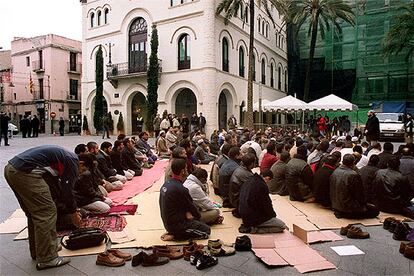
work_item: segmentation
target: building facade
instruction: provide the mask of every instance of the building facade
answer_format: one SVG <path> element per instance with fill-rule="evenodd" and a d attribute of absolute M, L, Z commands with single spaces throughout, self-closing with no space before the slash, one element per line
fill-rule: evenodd
<path fill-rule="evenodd" d="M 11 43 L 11 69 L 10 74 L 6 79 L 5 87 L 2 105 L 2 109 L 9 114 L 13 123 L 17 124 L 26 115 L 30 116 L 37 115 L 41 122 L 41 132 L 48 133 L 58 132 L 58 120 L 62 117 L 65 121 L 65 132 L 79 132 L 81 121 L 81 100 L 80 96 L 82 60 L 81 49 L 81 42 L 56 35 L 47 35 L 29 38 L 15 38 Z"/>
<path fill-rule="evenodd" d="M 378 102 L 400 102 L 406 104 L 406 110 L 414 110 L 414 55 L 412 54 L 407 58 L 407 51 L 403 51 L 397 55 L 385 57 L 382 52 L 382 41 L 395 22 L 395 17 L 401 12 L 399 8 L 405 4 L 412 3 L 412 0 L 372 0 L 356 1 L 349 1 L 355 14 L 355 27 L 343 22 L 338 22 L 342 28 L 341 33 L 331 31 L 327 32 L 324 40 L 320 39 L 319 34 L 315 52 L 315 61 L 312 74 L 311 95 L 312 100 L 332 93 L 351 101 L 360 107 L 371 108 Z M 303 82 L 309 53 L 309 44 L 310 39 L 307 34 L 308 27 L 304 26 L 299 34 L 299 39 L 301 66 L 301 71 L 297 75 Z M 299 95 L 303 89 L 303 85 L 298 88 Z"/>
<path fill-rule="evenodd" d="M 226 127 L 227 118 L 234 114 L 239 121 L 243 119 L 242 111 L 247 102 L 247 88 L 249 28 L 250 21 L 246 15 L 246 5 L 242 6 L 238 15 L 225 26 L 223 17 L 215 14 L 219 0 L 157 0 L 128 1 L 102 0 L 88 1 L 82 0 L 83 37 L 82 111 L 91 123 L 94 111 L 95 87 L 95 62 L 97 48 L 102 47 L 107 71 L 104 77 L 105 110 L 112 112 L 115 125 L 118 120 L 119 112 L 123 114 L 126 134 L 136 133 L 136 119 L 139 113 L 146 119 L 147 78 L 146 74 L 150 52 L 150 38 L 153 24 L 157 26 L 159 41 L 158 55 L 161 71 L 159 79 L 158 98 L 158 110 L 160 114 L 165 110 L 169 113 L 191 116 L 192 112 L 203 113 L 207 120 L 206 131 L 210 132 L 218 128 Z M 286 36 L 276 9 L 272 7 L 272 13 L 276 23 L 274 26 L 266 13 L 257 7 L 255 20 L 256 28 L 256 37 L 254 53 L 255 63 L 254 102 L 258 102 L 259 98 L 273 100 L 283 97 L 287 90 Z"/>

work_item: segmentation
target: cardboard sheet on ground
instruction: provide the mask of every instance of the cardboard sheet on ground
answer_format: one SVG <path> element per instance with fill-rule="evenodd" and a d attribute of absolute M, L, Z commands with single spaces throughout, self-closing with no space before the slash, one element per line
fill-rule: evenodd
<path fill-rule="evenodd" d="M 14 239 L 15 241 L 18 240 L 24 240 L 28 239 L 28 228 L 26 228 L 18 234 Z"/>
<path fill-rule="evenodd" d="M 12 214 L 10 217 L 11 218 L 26 218 L 26 216 L 23 210 L 21 209 L 16 209 Z"/>
<path fill-rule="evenodd" d="M 366 254 L 354 245 L 349 245 L 347 246 L 339 246 L 331 247 L 331 249 L 335 251 L 338 255 L 343 256 L 357 255 L 361 255 Z"/>
<path fill-rule="evenodd" d="M 135 238 L 133 235 L 132 236 L 128 227 L 127 227 L 123 230 L 119 232 L 115 232 L 107 231 L 107 233 L 110 239 L 112 244 L 120 244 L 130 242 L 136 239 Z"/>
<path fill-rule="evenodd" d="M 413 221 L 413 220 L 402 215 L 398 214 L 393 214 L 381 212 L 380 213 L 378 217 L 381 223 L 383 223 L 385 219 L 389 217 L 393 217 L 397 219 L 398 220 Z"/>
<path fill-rule="evenodd" d="M 265 263 L 268 265 L 286 265 L 288 264 L 294 266 L 299 272 L 304 273 L 312 271 L 331 269 L 335 269 L 336 267 L 317 252 L 304 243 L 301 239 L 293 235 L 289 231 L 285 231 L 281 233 L 270 235 L 250 235 L 252 242 L 252 249 L 256 256 L 260 258 Z"/>
<path fill-rule="evenodd" d="M 78 250 L 69 250 L 65 248 L 62 248 L 62 250 L 58 252 L 58 255 L 62 257 L 67 257 L 78 256 L 89 255 L 98 254 L 104 252 L 106 249 L 106 245 L 107 244 L 103 243 L 101 245 L 94 247 L 87 248 Z"/>
<path fill-rule="evenodd" d="M 18 233 L 22 231 L 23 229 L 27 227 L 27 219 L 25 216 L 24 218 L 18 217 L 13 217 L 15 218 L 10 218 L 0 224 L 0 234 L 9 234 Z"/>
<path fill-rule="evenodd" d="M 317 217 L 311 216 L 306 218 L 320 229 L 340 229 L 340 228 L 349 224 L 361 224 L 365 226 L 370 226 L 381 225 L 381 223 L 378 218 L 366 219 L 340 219 L 336 218 L 332 211 L 328 211 L 331 213 L 326 213 L 325 215 L 315 216 Z"/>

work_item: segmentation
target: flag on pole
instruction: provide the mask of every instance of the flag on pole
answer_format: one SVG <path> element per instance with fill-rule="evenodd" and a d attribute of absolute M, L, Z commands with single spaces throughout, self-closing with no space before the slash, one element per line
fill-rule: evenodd
<path fill-rule="evenodd" d="M 32 95 L 34 91 L 34 86 L 33 81 L 30 73 L 29 86 L 29 91 Z"/>

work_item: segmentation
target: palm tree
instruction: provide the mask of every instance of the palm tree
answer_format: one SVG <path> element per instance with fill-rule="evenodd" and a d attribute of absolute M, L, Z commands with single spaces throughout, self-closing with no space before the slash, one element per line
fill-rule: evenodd
<path fill-rule="evenodd" d="M 407 59 L 414 50 L 414 2 L 403 6 L 400 8 L 401 14 L 397 15 L 395 24 L 391 28 L 387 34 L 383 41 L 383 52 L 385 56 L 389 56 L 393 54 L 397 54 L 406 49 L 408 50 Z"/>
<path fill-rule="evenodd" d="M 244 14 L 245 16 L 249 16 L 250 27 L 249 30 L 249 45 L 248 54 L 249 58 L 248 71 L 247 96 L 247 109 L 246 120 L 245 124 L 247 128 L 253 128 L 253 82 L 254 62 L 253 58 L 255 14 L 255 0 L 249 0 L 249 5 L 245 7 Z M 245 2 L 245 0 L 222 0 L 218 6 L 216 12 L 217 15 L 221 14 L 224 10 L 224 23 L 227 25 L 232 17 L 236 16 L 241 7 Z M 272 22 L 274 21 L 270 11 L 270 4 L 273 4 L 279 12 L 279 13 L 283 14 L 286 9 L 285 1 L 281 0 L 257 0 L 259 7 L 263 6 L 266 12 L 270 18 Z M 246 15 L 248 11 L 249 15 Z"/>
<path fill-rule="evenodd" d="M 309 23 L 308 35 L 311 35 L 308 65 L 307 66 L 305 83 L 304 88 L 304 101 L 309 101 L 309 94 L 311 75 L 312 65 L 314 57 L 317 36 L 319 27 L 321 39 L 325 39 L 325 32 L 330 30 L 332 23 L 339 34 L 341 31 L 341 27 L 338 22 L 338 18 L 354 26 L 355 24 L 355 15 L 350 6 L 343 0 L 293 0 L 291 5 L 289 7 L 289 13 L 293 18 L 293 22 L 298 25 L 299 30 L 304 23 Z"/>

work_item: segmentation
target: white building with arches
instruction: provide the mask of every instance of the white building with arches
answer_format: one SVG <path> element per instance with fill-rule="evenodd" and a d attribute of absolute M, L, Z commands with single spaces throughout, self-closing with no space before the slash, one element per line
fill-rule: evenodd
<path fill-rule="evenodd" d="M 219 0 L 82 0 L 83 39 L 82 111 L 92 123 L 94 109 L 95 87 L 95 62 L 97 49 L 102 46 L 106 68 L 104 76 L 104 94 L 107 110 L 112 112 L 115 124 L 117 123 L 119 111 L 123 113 L 126 133 L 130 134 L 136 131 L 135 123 L 138 112 L 145 117 L 145 103 L 147 95 L 147 80 L 146 75 L 150 50 L 150 37 L 153 23 L 157 26 L 159 39 L 158 57 L 162 68 L 159 80 L 158 101 L 160 114 L 165 110 L 180 116 L 184 113 L 191 117 L 192 112 L 203 113 L 207 120 L 206 130 L 209 134 L 215 129 L 226 127 L 227 118 L 234 114 L 239 122 L 243 122 L 243 108 L 247 103 L 247 84 L 249 29 L 249 17 L 245 16 L 246 6 L 241 7 L 237 17 L 231 19 L 228 25 L 224 25 L 224 18 L 215 14 Z M 275 25 L 265 12 L 256 6 L 254 59 L 255 63 L 254 102 L 258 102 L 260 97 L 271 101 L 285 96 L 287 89 L 287 66 L 286 35 L 276 8 L 271 8 Z"/>

